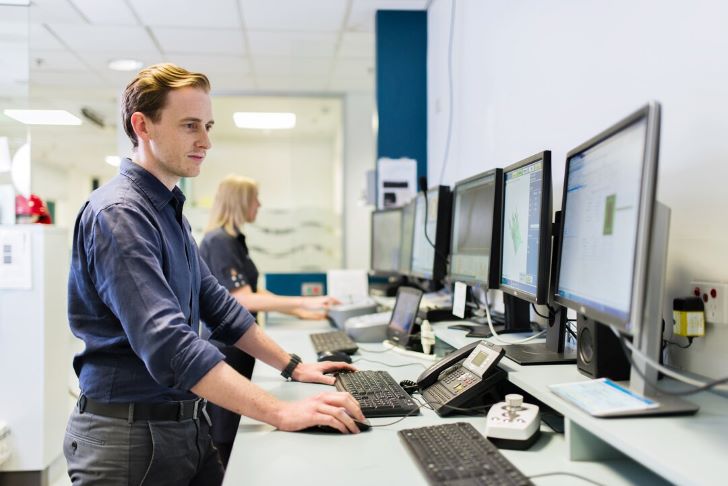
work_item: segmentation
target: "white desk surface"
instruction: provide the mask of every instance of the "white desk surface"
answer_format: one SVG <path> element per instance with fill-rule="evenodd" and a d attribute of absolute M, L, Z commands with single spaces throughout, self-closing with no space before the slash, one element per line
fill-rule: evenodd
<path fill-rule="evenodd" d="M 398 418 L 371 418 L 374 427 L 370 431 L 355 435 L 280 432 L 271 426 L 244 417 L 241 421 L 224 484 L 228 486 L 243 484 L 254 485 L 288 484 L 305 485 L 338 484 L 369 486 L 376 483 L 405 485 L 426 484 L 425 477 L 397 435 L 397 430 L 448 422 L 467 421 L 483 432 L 486 418 L 458 416 L 442 418 L 422 407 L 420 415 L 406 418 L 395 424 L 378 427 L 393 422 Z M 605 485 L 636 484 L 665 484 L 662 479 L 635 462 L 627 459 L 619 459 L 602 462 L 577 462 L 568 460 L 566 438 L 542 424 L 542 438 L 528 451 L 501 451 L 527 476 L 553 472 L 570 472 L 584 476 Z M 397 380 L 414 379 L 432 362 L 401 355 L 392 351 L 374 354 L 364 351 L 385 349 L 379 344 L 362 344 L 354 360 L 359 369 L 385 369 Z M 270 319 L 265 330 L 288 351 L 297 353 L 307 362 L 316 357 L 307 334 L 331 329 L 326 322 L 307 322 L 290 320 Z M 283 381 L 278 371 L 259 363 L 253 376 L 254 382 L 274 395 L 285 400 L 295 400 L 333 389 L 327 386 Z M 533 479 L 536 485 L 587 485 L 582 479 L 560 475 Z M 367 361 L 368 359 L 394 364 L 417 363 L 421 361 L 422 365 L 391 367 Z"/>

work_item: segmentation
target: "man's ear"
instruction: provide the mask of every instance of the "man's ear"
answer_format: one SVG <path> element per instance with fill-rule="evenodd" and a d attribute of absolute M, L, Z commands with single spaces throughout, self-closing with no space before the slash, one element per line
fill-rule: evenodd
<path fill-rule="evenodd" d="M 148 141 L 151 137 L 150 131 L 151 127 L 150 125 L 150 121 L 143 113 L 139 112 L 135 112 L 131 115 L 130 119 L 132 127 L 137 137 L 137 141 Z"/>

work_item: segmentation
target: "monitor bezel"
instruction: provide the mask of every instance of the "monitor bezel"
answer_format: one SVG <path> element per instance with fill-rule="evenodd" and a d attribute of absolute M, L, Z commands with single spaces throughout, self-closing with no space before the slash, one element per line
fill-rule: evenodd
<path fill-rule="evenodd" d="M 390 270 L 374 269 L 374 254 L 375 250 L 374 239 L 374 220 L 377 214 L 383 213 L 400 212 L 400 226 L 402 221 L 401 208 L 399 207 L 394 208 L 376 209 L 371 212 L 370 227 L 371 234 L 370 245 L 370 273 L 374 275 L 383 276 L 396 276 L 401 274 L 397 270 L 393 271 Z M 399 245 L 401 248 L 401 231 L 400 234 L 400 240 Z"/>
<path fill-rule="evenodd" d="M 529 302 L 540 305 L 549 303 L 551 252 L 552 222 L 553 216 L 551 161 L 551 150 L 545 150 L 513 164 L 503 169 L 502 180 L 500 244 L 504 245 L 503 241 L 505 233 L 504 227 L 506 219 L 504 214 L 506 190 L 506 178 L 508 173 L 541 160 L 543 165 L 542 172 L 543 172 L 541 192 L 542 196 L 542 204 L 540 217 L 539 252 L 539 257 L 536 292 L 535 294 L 514 287 L 502 282 L 503 270 L 503 252 L 501 247 L 498 276 L 499 288 L 505 293 Z"/>
<path fill-rule="evenodd" d="M 617 326 L 623 332 L 633 334 L 639 326 L 646 299 L 649 256 L 649 246 L 652 235 L 652 222 L 656 197 L 660 136 L 660 104 L 654 101 L 647 104 L 567 153 L 562 200 L 562 222 L 559 241 L 559 260 L 555 266 L 556 276 L 554 280 L 553 297 L 558 304 L 567 307 L 601 323 Z M 647 122 L 644 151 L 643 152 L 638 215 L 630 306 L 626 320 L 615 315 L 559 295 L 559 284 L 563 242 L 564 223 L 566 219 L 566 206 L 569 170 L 573 157 L 605 141 L 609 138 L 643 120 Z"/>
<path fill-rule="evenodd" d="M 461 282 L 473 286 L 485 286 L 486 289 L 495 289 L 499 288 L 498 263 L 500 259 L 501 240 L 499 232 L 501 227 L 502 208 L 503 168 L 494 168 L 459 181 L 453 186 L 452 193 L 452 209 L 451 224 L 450 247 L 450 263 L 447 276 L 450 282 Z M 454 228 L 456 198 L 458 189 L 464 186 L 488 177 L 494 177 L 495 190 L 493 206 L 493 211 L 491 235 L 491 247 L 487 281 L 482 281 L 476 278 L 473 279 L 452 274 L 452 262 L 455 238 L 455 226 Z"/>
<path fill-rule="evenodd" d="M 407 345 L 411 336 L 412 329 L 416 322 L 422 297 L 424 293 L 423 291 L 417 288 L 408 286 L 401 286 L 398 290 L 391 317 L 387 327 L 387 339 L 391 342 L 403 347 Z M 396 313 L 397 305 L 401 305 L 400 295 L 404 293 L 414 294 L 417 295 L 417 308 L 412 322 L 407 330 L 402 330 L 392 325 L 392 321 Z"/>

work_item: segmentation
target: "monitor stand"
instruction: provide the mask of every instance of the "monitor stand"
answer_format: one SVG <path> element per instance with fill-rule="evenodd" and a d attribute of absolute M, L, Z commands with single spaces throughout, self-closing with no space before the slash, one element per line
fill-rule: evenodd
<path fill-rule="evenodd" d="M 649 252 L 647 292 L 641 322 L 636 323 L 638 328 L 633 338 L 633 346 L 655 362 L 659 362 L 662 340 L 662 316 L 665 281 L 665 272 L 667 256 L 667 244 L 669 237 L 670 209 L 656 200 L 653 215 L 652 232 Z M 660 393 L 646 382 L 657 383 L 658 371 L 651 366 L 640 356 L 633 354 L 632 358 L 633 364 L 629 383 L 623 384 L 634 392 L 659 403 L 658 407 L 636 412 L 608 415 L 612 417 L 637 416 L 691 415 L 698 411 L 698 406 L 677 396 Z M 642 375 L 647 376 L 646 381 L 634 368 L 638 368 Z"/>
<path fill-rule="evenodd" d="M 565 347 L 566 327 L 567 323 L 566 318 L 566 309 L 559 306 L 555 316 L 549 320 L 549 327 L 547 331 L 545 343 L 531 343 L 515 344 L 504 346 L 507 357 L 521 365 L 564 364 L 571 364 L 576 363 L 576 350 Z"/>

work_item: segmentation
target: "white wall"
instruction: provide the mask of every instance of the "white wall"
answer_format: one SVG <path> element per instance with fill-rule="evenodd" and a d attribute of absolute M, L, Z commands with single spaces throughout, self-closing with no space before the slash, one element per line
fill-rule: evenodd
<path fill-rule="evenodd" d="M 514 0 L 506 2 L 474 0 L 457 0 L 453 41 L 453 137 L 442 183 L 448 184 L 492 167 L 503 167 L 546 148 L 553 151 L 554 208 L 559 210 L 566 152 L 617 121 L 652 98 L 662 103 L 663 113 L 658 198 L 672 208 L 666 313 L 675 296 L 687 295 L 691 278 L 728 281 L 728 226 L 724 214 L 728 201 L 725 183 L 728 179 L 728 62 L 728 32 L 725 28 L 728 4 L 717 1 L 637 0 L 608 2 L 601 0 Z M 428 176 L 431 181 L 440 181 L 449 107 L 447 68 L 451 0 L 435 0 L 430 6 L 428 18 Z M 688 351 L 671 350 L 675 362 L 690 370 L 712 376 L 726 376 L 728 361 L 722 358 L 728 339 L 728 328 L 709 327 L 706 339 L 698 339 Z"/>

